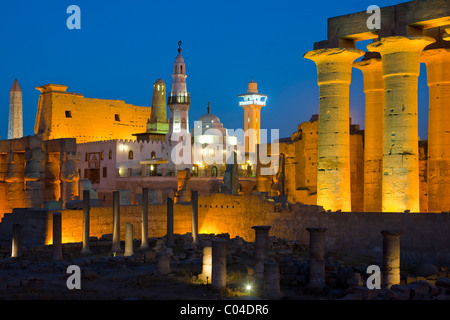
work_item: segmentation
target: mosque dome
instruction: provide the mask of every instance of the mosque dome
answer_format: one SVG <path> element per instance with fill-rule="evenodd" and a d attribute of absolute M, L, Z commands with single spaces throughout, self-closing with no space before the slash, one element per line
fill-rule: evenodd
<path fill-rule="evenodd" d="M 201 122 L 202 135 L 206 130 L 211 129 L 217 129 L 224 134 L 224 128 L 222 123 L 221 123 L 219 118 L 215 115 L 210 113 L 210 107 L 208 102 L 208 113 L 201 116 L 198 120 L 198 122 Z M 198 128 L 200 128 L 200 124 L 197 124 Z"/>
<path fill-rule="evenodd" d="M 216 115 L 210 114 L 206 114 L 202 116 L 201 116 L 198 121 L 202 121 L 200 122 L 207 124 L 213 124 L 211 125 L 217 124 L 221 124 L 220 121 L 220 120 Z"/>

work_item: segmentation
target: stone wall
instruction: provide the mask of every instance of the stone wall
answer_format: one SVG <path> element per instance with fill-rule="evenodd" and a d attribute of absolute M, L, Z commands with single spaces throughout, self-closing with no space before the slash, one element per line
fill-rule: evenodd
<path fill-rule="evenodd" d="M 240 236 L 247 241 L 254 241 L 254 231 L 251 227 L 257 225 L 272 225 L 269 235 L 290 240 L 297 240 L 306 245 L 310 242 L 306 227 L 326 227 L 326 251 L 342 256 L 368 259 L 378 264 L 382 257 L 382 230 L 391 229 L 400 229 L 404 231 L 401 237 L 401 260 L 413 262 L 426 261 L 437 264 L 448 264 L 450 260 L 450 232 L 450 213 L 372 213 L 324 212 L 321 207 L 297 204 L 288 206 L 264 200 L 257 195 L 236 196 L 221 194 L 199 196 L 199 232 L 206 234 L 228 233 L 232 237 Z M 20 222 L 27 226 L 28 234 L 33 234 L 33 239 L 40 239 L 38 235 L 45 235 L 45 244 L 51 244 L 52 214 L 46 216 L 46 223 L 42 223 L 42 211 L 32 214 L 33 209 L 22 209 L 12 214 L 6 215 L 0 224 L 0 238 L 5 241 L 9 239 L 12 229 L 12 224 Z M 82 242 L 82 210 L 62 210 L 63 242 Z M 111 207 L 97 208 L 92 207 L 91 212 L 91 236 L 99 237 L 112 233 L 112 219 L 113 215 Z M 166 205 L 149 205 L 149 237 L 163 237 L 166 233 Z M 133 224 L 134 239 L 141 239 L 141 210 L 139 206 L 122 206 L 120 219 L 121 223 L 121 239 L 124 240 L 125 226 L 127 222 Z M 174 204 L 174 233 L 183 234 L 191 232 L 191 205 Z"/>
<path fill-rule="evenodd" d="M 42 93 L 40 94 L 35 126 L 35 134 L 42 133 L 45 140 L 64 138 L 76 138 L 78 143 L 116 139 L 126 139 L 135 140 L 133 134 L 145 132 L 147 121 L 150 117 L 151 111 L 151 107 L 143 107 L 131 105 L 119 100 L 111 100 L 86 98 L 81 94 L 66 92 L 68 86 L 50 84 L 36 88 Z"/>
<path fill-rule="evenodd" d="M 78 183 L 79 177 L 77 169 L 77 163 L 79 159 L 79 155 L 76 151 L 75 139 L 59 139 L 44 141 L 40 135 L 22 137 L 21 139 L 0 140 L 0 218 L 6 213 L 11 213 L 14 208 L 43 208 L 46 201 L 60 201 L 63 205 L 69 201 L 74 200 L 78 195 Z"/>

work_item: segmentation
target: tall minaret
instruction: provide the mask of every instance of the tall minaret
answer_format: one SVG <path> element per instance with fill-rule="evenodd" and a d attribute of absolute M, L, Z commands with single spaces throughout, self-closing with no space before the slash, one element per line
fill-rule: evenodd
<path fill-rule="evenodd" d="M 187 91 L 186 82 L 187 75 L 184 60 L 181 54 L 181 41 L 179 41 L 178 55 L 175 60 L 173 72 L 172 76 L 173 80 L 172 86 L 172 90 L 169 95 L 168 99 L 169 115 L 169 134 L 180 132 L 183 128 L 189 133 L 189 125 L 188 112 L 190 105 L 190 96 Z"/>
<path fill-rule="evenodd" d="M 260 143 L 260 127 L 261 121 L 260 114 L 261 108 L 266 105 L 267 95 L 263 95 L 258 93 L 257 87 L 257 83 L 252 80 L 248 85 L 247 93 L 237 96 L 243 99 L 239 102 L 239 106 L 244 107 L 244 121 L 245 143 L 245 153 L 255 153 L 257 149 L 256 150 L 256 145 Z"/>
<path fill-rule="evenodd" d="M 168 126 L 166 106 L 166 86 L 162 79 L 157 79 L 153 86 L 153 95 L 152 102 L 151 117 L 147 125 L 147 132 L 155 133 L 160 134 L 166 134 L 168 131 Z"/>
<path fill-rule="evenodd" d="M 18 82 L 16 78 L 10 91 L 9 117 L 8 130 L 8 139 L 14 139 L 23 137 L 23 117 L 22 112 L 23 114 L 22 107 L 22 91 Z"/>

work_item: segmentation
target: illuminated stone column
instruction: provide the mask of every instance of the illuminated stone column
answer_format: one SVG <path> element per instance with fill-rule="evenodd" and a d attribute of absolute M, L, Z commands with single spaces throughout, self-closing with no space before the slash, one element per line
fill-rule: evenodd
<path fill-rule="evenodd" d="M 62 216 L 60 212 L 57 212 L 53 213 L 53 238 L 52 242 L 53 254 L 53 260 L 58 261 L 62 260 Z"/>
<path fill-rule="evenodd" d="M 11 160 L 8 164 L 6 179 L 5 178 L 6 186 L 7 209 L 10 213 L 15 208 L 21 208 L 25 207 L 25 152 L 13 152 L 9 154 Z"/>
<path fill-rule="evenodd" d="M 450 106 L 450 42 L 448 48 L 444 48 L 425 50 L 422 54 L 422 61 L 426 63 L 427 69 L 427 78 L 429 90 L 429 113 L 428 136 L 428 164 L 427 162 L 428 174 L 427 180 L 428 186 L 428 211 L 433 212 L 450 211 L 450 114 L 449 110 Z"/>
<path fill-rule="evenodd" d="M 402 233 L 402 231 L 382 231 L 383 239 L 383 266 L 382 270 L 383 274 L 383 287 L 390 289 L 391 285 L 400 284 L 400 236 Z"/>
<path fill-rule="evenodd" d="M 21 257 L 22 255 L 22 225 L 18 224 L 14 224 L 13 226 L 12 237 L 12 252 L 11 257 L 15 258 L 16 257 Z"/>
<path fill-rule="evenodd" d="M 91 252 L 90 248 L 89 248 L 90 226 L 90 191 L 88 190 L 83 190 L 83 245 L 81 253 L 84 254 L 90 254 Z"/>
<path fill-rule="evenodd" d="M 142 215 L 142 227 L 141 244 L 140 249 L 144 249 L 144 250 L 149 248 L 148 239 L 148 196 L 149 192 L 148 188 L 143 188 L 142 191 L 141 211 Z"/>
<path fill-rule="evenodd" d="M 406 37 L 394 36 L 384 38 L 367 46 L 369 51 L 379 52 L 382 57 L 384 84 L 385 90 L 383 144 L 382 207 L 383 212 L 402 212 L 406 210 L 413 212 L 419 212 L 419 170 L 418 131 L 418 78 L 420 71 L 420 55 L 424 47 L 435 41 L 433 38 L 421 36 L 410 36 Z"/>
<path fill-rule="evenodd" d="M 203 281 L 207 282 L 207 283 L 211 281 L 212 269 L 212 247 L 204 247 L 203 250 L 203 259 L 202 272 L 199 276 L 198 278 Z"/>
<path fill-rule="evenodd" d="M 349 107 L 349 85 L 350 87 L 353 61 L 363 55 L 363 51 L 355 49 L 339 48 L 313 50 L 305 54 L 305 58 L 312 60 L 316 63 L 318 72 L 319 98 L 319 113 L 317 179 L 317 204 L 331 210 L 351 211 L 350 134 Z"/>
<path fill-rule="evenodd" d="M 266 261 L 267 256 L 268 244 L 268 234 L 271 227 L 269 226 L 254 226 L 251 228 L 255 230 L 255 249 L 254 253 L 255 263 L 255 268 L 254 273 L 257 280 L 262 282 L 264 278 L 264 265 Z"/>
<path fill-rule="evenodd" d="M 125 228 L 125 249 L 124 256 L 131 256 L 134 254 L 133 249 L 133 225 L 130 223 L 126 223 Z"/>
<path fill-rule="evenodd" d="M 382 173 L 383 145 L 384 100 L 384 84 L 381 58 L 372 58 L 354 63 L 354 67 L 362 70 L 364 81 L 365 105 L 364 151 L 364 212 L 382 212 Z"/>
<path fill-rule="evenodd" d="M 121 250 L 120 245 L 120 192 L 118 191 L 113 191 L 113 235 L 112 252 L 113 254 L 118 252 Z"/>
<path fill-rule="evenodd" d="M 226 257 L 227 251 L 227 244 L 226 240 L 220 238 L 212 239 L 212 266 L 211 285 L 213 290 L 221 290 L 226 287 L 227 277 Z"/>
<path fill-rule="evenodd" d="M 326 287 L 325 280 L 325 252 L 324 248 L 325 244 L 324 235 L 327 228 L 307 228 L 307 230 L 310 234 L 310 257 L 309 266 L 310 270 L 309 275 L 309 281 L 308 288 L 321 291 Z"/>

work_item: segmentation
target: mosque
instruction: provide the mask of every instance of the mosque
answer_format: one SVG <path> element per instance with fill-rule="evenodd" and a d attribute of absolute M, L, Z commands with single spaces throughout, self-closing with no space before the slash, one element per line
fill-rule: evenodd
<path fill-rule="evenodd" d="M 226 169 L 226 162 L 231 156 L 233 151 L 244 154 L 248 158 L 256 151 L 254 146 L 249 148 L 248 143 L 259 143 L 260 111 L 265 104 L 266 96 L 258 94 L 257 85 L 253 80 L 248 84 L 248 93 L 238 96 L 244 103 L 245 129 L 254 128 L 250 139 L 243 134 L 241 138 L 247 143 L 246 149 L 237 136 L 231 135 L 221 122 L 218 116 L 211 113 L 211 103 L 207 104 L 207 113 L 194 122 L 193 133 L 189 125 L 189 110 L 191 101 L 186 82 L 187 74 L 180 41 L 177 55 L 173 67 L 171 91 L 167 91 L 167 86 L 162 79 L 157 79 L 153 85 L 152 107 L 131 105 L 119 100 L 110 100 L 86 98 L 82 94 L 67 92 L 68 87 L 63 85 L 49 84 L 35 88 L 41 92 L 39 99 L 34 133 L 44 141 L 72 138 L 76 138 L 76 149 L 79 156 L 77 167 L 80 191 L 85 188 L 92 189 L 92 198 L 103 199 L 107 204 L 111 190 L 120 189 L 125 195 L 123 203 L 134 204 L 140 189 L 145 186 L 156 191 L 163 202 L 169 191 L 160 191 L 173 189 L 174 179 L 163 179 L 169 177 L 176 177 L 179 171 L 190 170 L 190 176 L 202 178 L 196 182 L 206 187 L 198 187 L 205 192 L 213 192 L 218 190 Z M 243 178 L 248 178 L 250 191 L 255 183 L 255 164 L 245 159 L 239 162 L 239 175 Z M 13 89 L 19 85 L 16 80 Z M 13 98 L 12 102 L 21 107 Z"/>

